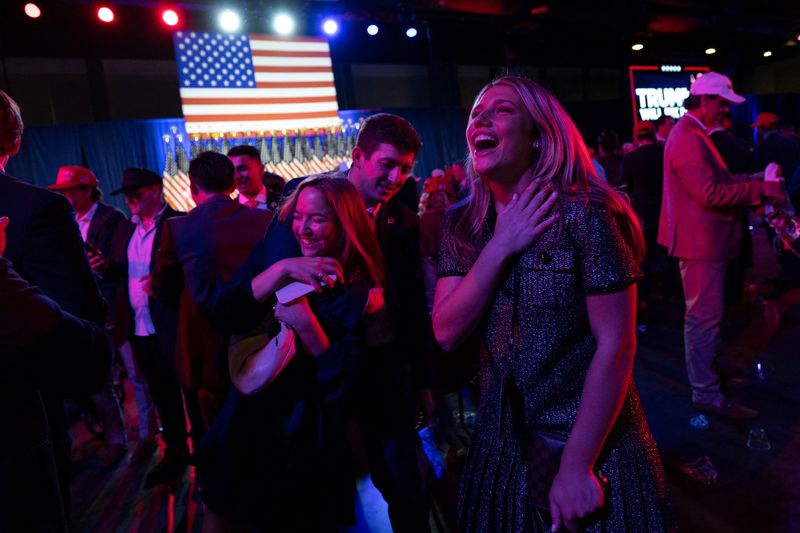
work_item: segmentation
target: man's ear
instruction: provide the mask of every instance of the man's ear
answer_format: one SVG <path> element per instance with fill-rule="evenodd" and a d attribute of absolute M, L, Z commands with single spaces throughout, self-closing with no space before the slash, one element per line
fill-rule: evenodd
<path fill-rule="evenodd" d="M 360 163 L 362 159 L 365 159 L 365 155 L 363 151 L 359 146 L 355 146 L 352 151 L 351 154 L 354 165 L 357 161 L 358 162 Z"/>
<path fill-rule="evenodd" d="M 19 137 L 14 144 L 14 145 L 8 155 L 11 157 L 15 155 L 19 152 L 21 145 L 21 137 Z"/>

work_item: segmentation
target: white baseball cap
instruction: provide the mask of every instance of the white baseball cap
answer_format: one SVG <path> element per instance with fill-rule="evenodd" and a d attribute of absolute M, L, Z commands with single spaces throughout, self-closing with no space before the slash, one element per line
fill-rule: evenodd
<path fill-rule="evenodd" d="M 727 76 L 714 72 L 708 72 L 696 78 L 689 91 L 693 95 L 716 95 L 734 104 L 740 104 L 745 102 L 745 98 L 733 92 L 731 80 Z"/>

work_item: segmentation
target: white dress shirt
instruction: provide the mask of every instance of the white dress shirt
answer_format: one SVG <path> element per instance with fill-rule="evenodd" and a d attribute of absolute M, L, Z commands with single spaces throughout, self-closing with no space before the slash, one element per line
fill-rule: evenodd
<path fill-rule="evenodd" d="M 259 210 L 269 210 L 269 207 L 267 203 L 267 194 L 266 187 L 262 186 L 261 190 L 253 197 L 248 197 L 242 194 L 239 194 L 238 199 L 240 204 L 246 205 L 255 208 Z"/>
<path fill-rule="evenodd" d="M 79 227 L 82 238 L 84 242 L 86 241 L 90 225 L 98 206 L 96 201 L 89 210 L 88 210 L 82 215 L 75 213 L 75 219 Z"/>
<path fill-rule="evenodd" d="M 155 216 L 150 227 L 146 227 L 142 220 L 137 214 L 130 219 L 136 226 L 127 248 L 128 266 L 128 285 L 130 304 L 134 312 L 134 335 L 143 337 L 156 334 L 149 308 L 149 297 L 143 287 L 142 277 L 149 276 L 155 236 L 159 220 L 163 215 L 166 208 L 166 203 L 162 208 Z"/>

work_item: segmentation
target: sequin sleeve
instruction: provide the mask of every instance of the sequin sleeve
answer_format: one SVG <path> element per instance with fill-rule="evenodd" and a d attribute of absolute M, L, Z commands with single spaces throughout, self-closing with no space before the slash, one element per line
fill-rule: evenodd
<path fill-rule="evenodd" d="M 465 277 L 472 266 L 468 261 L 464 259 L 463 254 L 458 254 L 453 252 L 454 232 L 455 221 L 463 214 L 463 209 L 455 209 L 447 212 L 444 217 L 442 235 L 440 240 L 437 267 L 437 278 L 456 276 Z"/>
<path fill-rule="evenodd" d="M 566 212 L 571 230 L 578 252 L 579 283 L 587 295 L 607 294 L 620 291 L 640 280 L 642 276 L 640 267 L 636 260 L 631 243 L 627 241 L 621 228 L 621 215 L 615 215 L 607 207 L 596 204 L 583 204 L 575 203 L 565 211 L 572 211 L 571 217 Z"/>

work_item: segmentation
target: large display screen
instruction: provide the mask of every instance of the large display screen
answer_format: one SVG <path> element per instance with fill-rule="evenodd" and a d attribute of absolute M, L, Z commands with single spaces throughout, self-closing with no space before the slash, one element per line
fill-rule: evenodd
<path fill-rule="evenodd" d="M 708 67 L 686 67 L 674 65 L 664 65 L 660 66 L 630 66 L 629 70 L 634 121 L 647 120 L 655 120 L 664 114 L 678 120 L 686 111 L 682 104 L 689 94 L 690 87 L 695 78 L 710 70 Z"/>

